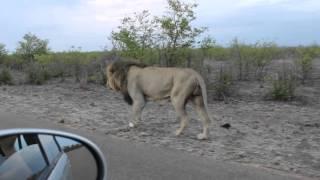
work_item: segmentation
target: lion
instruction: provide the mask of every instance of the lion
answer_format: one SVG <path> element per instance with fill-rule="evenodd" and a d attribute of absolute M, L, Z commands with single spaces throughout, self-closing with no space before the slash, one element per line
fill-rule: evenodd
<path fill-rule="evenodd" d="M 106 86 L 111 88 L 111 89 L 122 93 L 126 102 L 132 106 L 133 119 L 129 123 L 129 127 L 135 127 L 140 123 L 142 111 L 145 105 L 147 100 L 151 100 L 155 101 L 159 100 L 170 99 L 176 112 L 178 119 L 180 119 L 180 127 L 175 131 L 176 136 L 180 136 L 188 123 L 189 119 L 186 110 L 186 104 L 191 101 L 201 119 L 203 128 L 201 133 L 196 136 L 199 140 L 208 139 L 208 131 L 210 120 L 207 109 L 208 109 L 206 87 L 205 83 L 201 75 L 194 70 L 189 68 L 160 67 L 148 66 L 140 63 L 125 61 L 116 61 L 109 64 L 106 69 L 107 81 Z"/>

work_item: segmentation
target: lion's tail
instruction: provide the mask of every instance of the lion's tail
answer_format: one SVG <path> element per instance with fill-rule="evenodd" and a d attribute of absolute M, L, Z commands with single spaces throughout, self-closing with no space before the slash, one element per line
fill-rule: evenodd
<path fill-rule="evenodd" d="M 204 80 L 199 73 L 198 75 L 197 73 L 197 77 L 199 84 L 199 85 L 201 89 L 201 93 L 203 98 L 203 103 L 204 101 L 205 108 L 208 114 L 208 103 L 207 94 L 206 85 Z"/>

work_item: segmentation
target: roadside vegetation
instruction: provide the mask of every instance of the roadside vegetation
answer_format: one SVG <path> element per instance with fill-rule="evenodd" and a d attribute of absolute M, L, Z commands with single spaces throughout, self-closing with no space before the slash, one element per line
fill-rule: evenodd
<path fill-rule="evenodd" d="M 197 4 L 184 2 L 180 0 L 168 0 L 167 8 L 162 16 L 154 16 L 147 10 L 135 13 L 129 17 L 124 17 L 117 28 L 111 32 L 109 39 L 112 43 L 112 49 L 98 52 L 85 52 L 78 48 L 72 47 L 68 50 L 63 52 L 55 52 L 49 49 L 49 40 L 40 38 L 36 35 L 31 33 L 25 34 L 14 52 L 8 52 L 4 44 L 0 44 L 0 84 L 14 84 L 13 72 L 23 72 L 25 76 L 23 84 L 44 85 L 49 79 L 59 79 L 62 83 L 67 78 L 72 78 L 84 88 L 89 83 L 93 83 L 105 85 L 106 77 L 104 72 L 106 63 L 124 58 L 139 61 L 147 64 L 168 67 L 192 67 L 202 74 L 207 82 L 209 90 L 216 99 L 224 100 L 234 94 L 233 84 L 243 81 L 256 81 L 262 88 L 269 84 L 268 96 L 276 100 L 290 100 L 294 99 L 296 87 L 306 85 L 312 78 L 313 63 L 320 55 L 320 47 L 316 45 L 292 47 L 282 47 L 273 42 L 266 42 L 260 41 L 250 44 L 243 42 L 236 38 L 226 46 L 218 45 L 212 35 L 208 35 L 207 27 L 193 27 L 193 22 L 196 18 L 195 10 Z M 280 68 L 275 73 L 271 66 L 272 62 L 290 59 L 294 64 L 285 68 Z M 262 93 L 261 97 L 266 96 Z"/>

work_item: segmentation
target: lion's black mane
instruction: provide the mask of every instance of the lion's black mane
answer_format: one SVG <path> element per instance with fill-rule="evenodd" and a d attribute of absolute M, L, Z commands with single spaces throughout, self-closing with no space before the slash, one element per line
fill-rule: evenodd
<path fill-rule="evenodd" d="M 144 68 L 148 66 L 146 64 L 129 61 L 115 61 L 114 63 L 113 61 L 112 68 L 109 70 L 114 74 L 114 78 L 115 78 L 122 83 L 121 84 L 120 90 L 123 95 L 125 101 L 130 105 L 134 104 L 133 103 L 133 101 L 128 92 L 127 85 L 128 84 L 127 79 L 128 72 L 130 68 L 130 67 L 135 66 L 137 67 Z"/>

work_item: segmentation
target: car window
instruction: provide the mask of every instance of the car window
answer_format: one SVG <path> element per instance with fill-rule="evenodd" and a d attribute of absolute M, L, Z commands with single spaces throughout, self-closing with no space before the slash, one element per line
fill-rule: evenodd
<path fill-rule="evenodd" d="M 16 138 L 14 146 L 16 151 L 18 151 L 28 146 L 25 140 L 23 135 L 19 135 L 21 136 L 18 136 L 18 138 Z"/>
<path fill-rule="evenodd" d="M 38 176 L 47 166 L 45 159 L 42 153 L 38 144 L 34 144 L 26 147 L 16 152 L 11 155 L 1 164 L 0 169 L 0 179 L 33 179 L 33 178 Z"/>
<path fill-rule="evenodd" d="M 54 136 L 46 135 L 39 135 L 39 141 L 40 141 L 47 156 L 50 164 L 51 163 L 56 159 L 60 152 L 56 142 L 55 141 L 53 137 Z"/>

